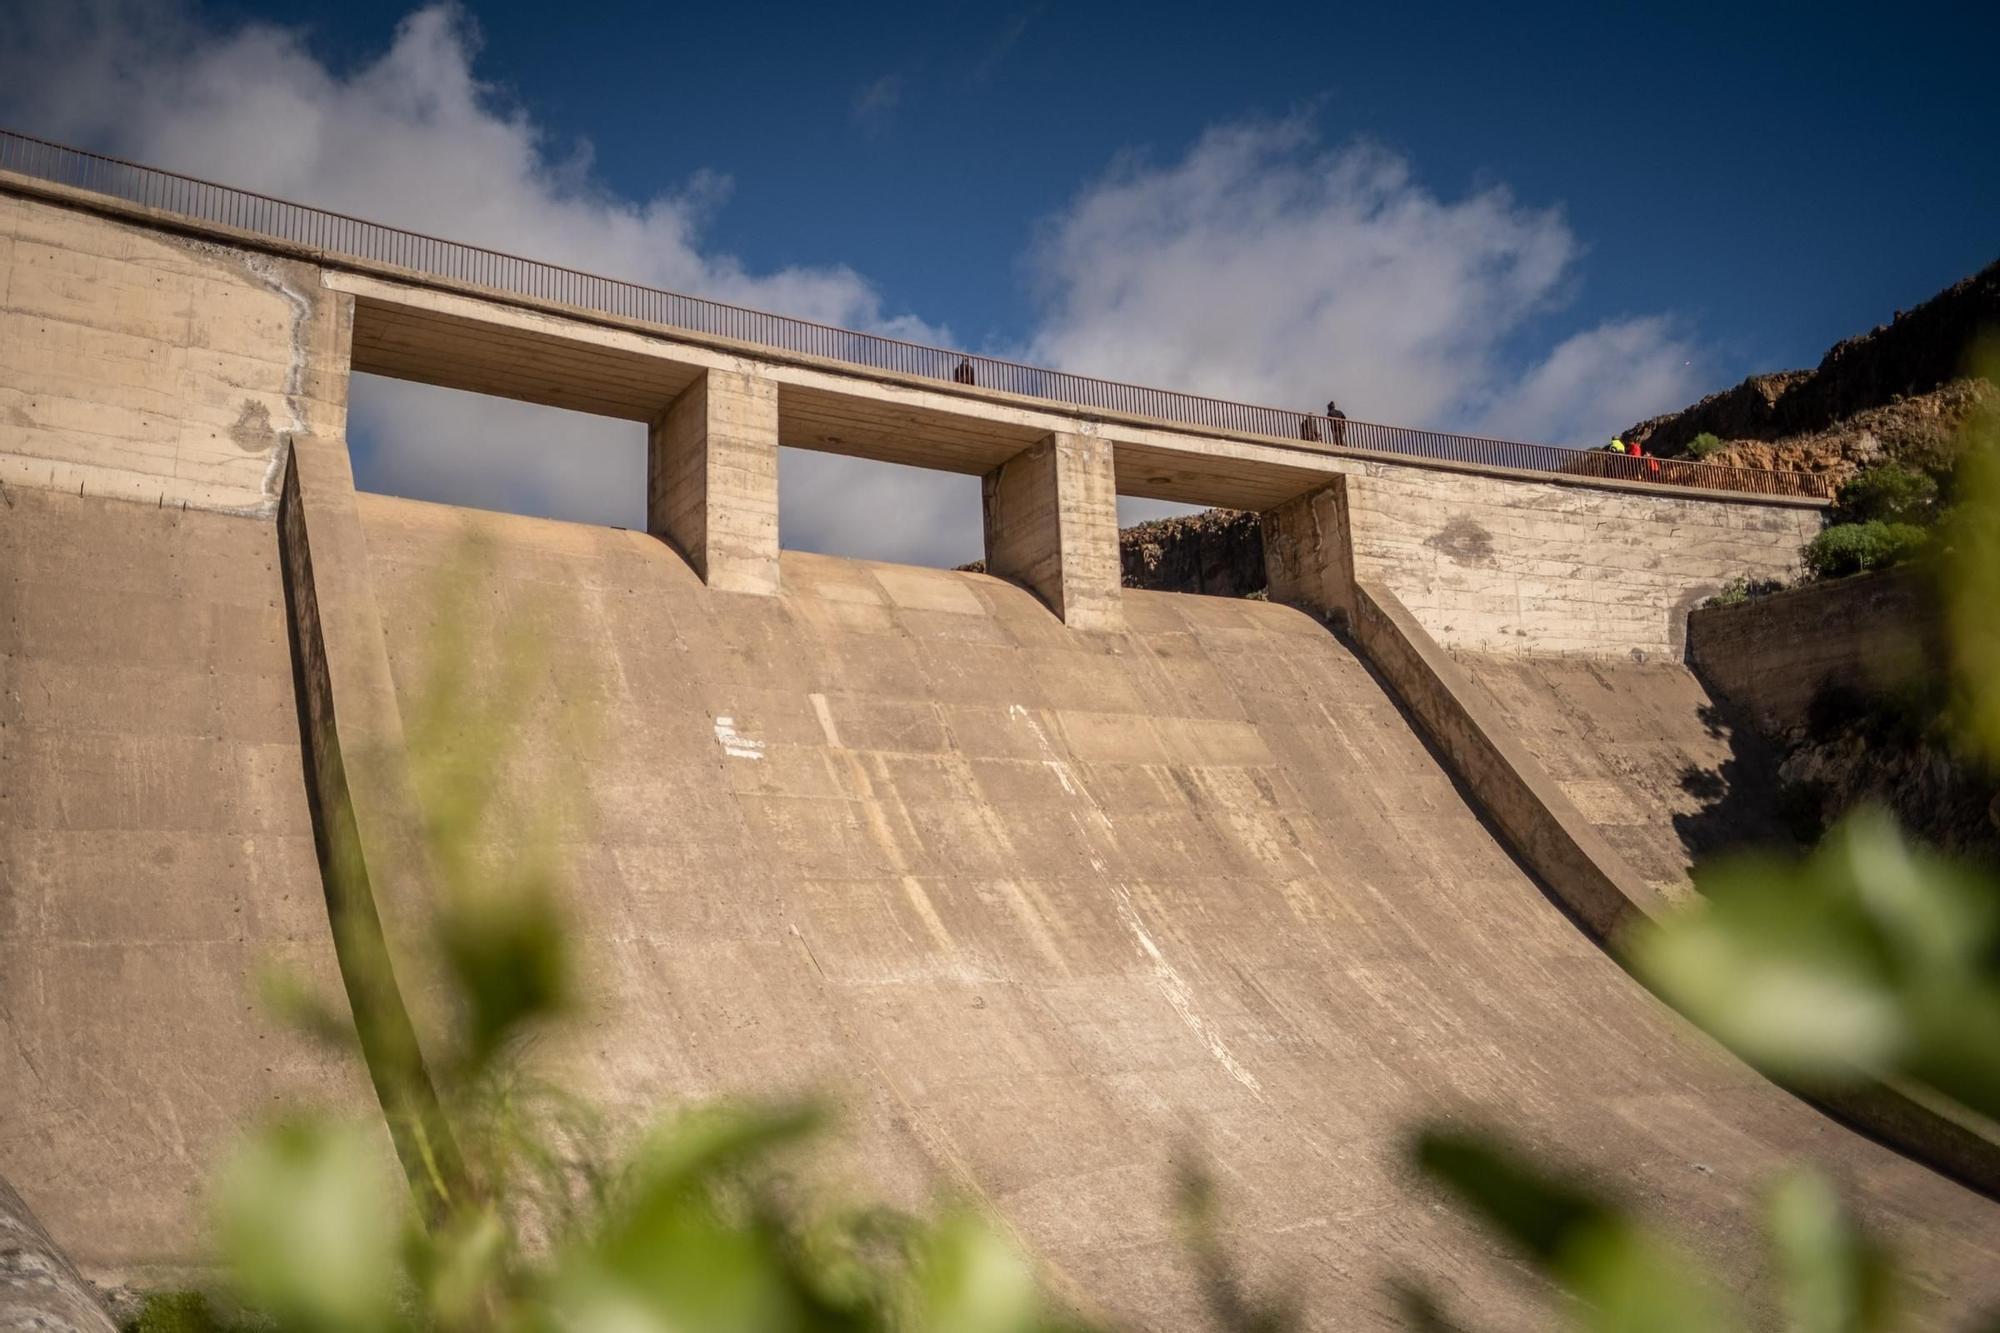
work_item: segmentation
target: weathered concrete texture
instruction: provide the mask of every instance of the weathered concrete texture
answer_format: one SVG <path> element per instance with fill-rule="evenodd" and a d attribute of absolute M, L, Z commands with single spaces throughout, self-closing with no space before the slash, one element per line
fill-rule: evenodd
<path fill-rule="evenodd" d="M 1941 612 L 1926 576 L 1913 571 L 1893 571 L 1811 584 L 1729 606 L 1699 609 L 1689 617 L 1688 660 L 1714 690 L 1748 712 L 1767 733 L 1780 734 L 1804 723 L 1814 699 L 1829 685 L 1854 691 L 1886 693 L 1939 677 L 1947 660 Z"/>
<path fill-rule="evenodd" d="M 1115 483 L 1110 447 L 1092 437 L 1057 432 L 985 475 L 981 485 L 987 573 L 1019 583 L 1035 593 L 1067 624 L 1076 629 L 1110 629 L 1118 627 L 1121 576 Z"/>
<path fill-rule="evenodd" d="M 549 654 L 505 789 L 511 829 L 533 828 L 559 795 L 575 805 L 557 831 L 594 994 L 587 1029 L 546 1058 L 626 1109 L 722 1093 L 834 1088 L 848 1106 L 850 1147 L 835 1172 L 899 1200 L 950 1184 L 990 1199 L 1069 1293 L 1149 1328 L 1193 1325 L 1196 1294 L 1168 1209 L 1170 1155 L 1189 1142 L 1218 1158 L 1238 1244 L 1256 1272 L 1292 1277 L 1322 1327 L 1352 1327 L 1388 1318 L 1381 1278 L 1418 1270 L 1491 1325 L 1538 1324 L 1512 1264 L 1415 1184 L 1397 1146 L 1413 1115 L 1469 1108 L 1534 1146 L 1576 1156 L 1742 1284 L 1761 1258 L 1753 1237 L 1758 1189 L 1800 1154 L 1831 1166 L 1912 1258 L 1930 1320 L 2000 1296 L 2000 1208 L 1823 1119 L 1689 1034 L 1548 902 L 1475 817 L 1369 669 L 1314 620 L 1284 606 L 1127 591 L 1125 633 L 1074 635 L 1026 591 L 993 578 L 785 555 L 782 596 L 748 598 L 709 590 L 673 552 L 648 537 L 362 496 L 359 505 L 399 692 L 421 676 L 436 573 L 471 531 L 488 538 L 494 561 L 472 599 Z"/>
<path fill-rule="evenodd" d="M 712 587 L 730 592 L 774 593 L 778 585 L 778 438 L 777 387 L 771 380 L 735 371 L 710 369 L 684 390 L 650 428 L 648 455 L 648 531 L 673 543 Z"/>
<path fill-rule="evenodd" d="M 1657 911 L 1663 903 L 1607 843 L 1550 774 L 1525 747 L 1506 718 L 1387 589 L 1369 582 L 1354 586 L 1351 632 L 1370 664 L 1380 672 L 1482 812 L 1533 873 L 1601 941 Z"/>
<path fill-rule="evenodd" d="M 0 1333 L 115 1333 L 116 1327 L 94 1292 L 56 1246 L 6 1180 L 0 1179 Z"/>
<path fill-rule="evenodd" d="M 1689 892 L 1689 866 L 1701 858 L 1735 847 L 1791 844 L 1777 810 L 1777 754 L 1735 712 L 1715 701 L 1692 672 L 1680 664 L 1456 653 L 1459 668 L 1487 693 L 1504 724 L 1604 838 L 1653 889 L 1672 899 Z"/>
<path fill-rule="evenodd" d="M 220 1155 L 255 1117 L 298 1095 L 369 1110 L 367 1082 L 348 1062 L 280 1029 L 256 1001 L 256 971 L 266 963 L 292 970 L 338 1005 L 341 993 L 314 856 L 273 526 L 268 522 L 11 488 L 0 502 L 0 1170 L 84 1271 L 99 1281 L 171 1277 L 203 1252 L 201 1194 Z"/>
<path fill-rule="evenodd" d="M 1271 600 L 1305 609 L 1317 615 L 1344 621 L 1351 619 L 1355 610 L 1355 574 L 1347 504 L 1347 482 L 1344 478 L 1261 516 L 1267 594 Z"/>
<path fill-rule="evenodd" d="M 1373 465 L 1347 482 L 1356 575 L 1389 588 L 1446 649 L 1681 660 L 1686 610 L 1733 578 L 1787 578 L 1797 573 L 1800 548 L 1820 527 L 1819 511 L 1592 489 Z"/>
<path fill-rule="evenodd" d="M 203 508 L 268 512 L 274 507 L 285 438 L 292 433 L 337 427 L 346 377 L 333 386 L 312 370 L 308 329 L 322 294 L 316 267 L 211 245 L 14 196 L 0 195 L 0 483 Z"/>

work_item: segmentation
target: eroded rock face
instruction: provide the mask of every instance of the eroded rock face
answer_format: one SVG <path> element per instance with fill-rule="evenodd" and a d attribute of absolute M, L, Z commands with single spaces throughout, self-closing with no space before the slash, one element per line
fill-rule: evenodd
<path fill-rule="evenodd" d="M 1120 530 L 1122 587 L 1234 597 L 1262 596 L 1266 583 L 1262 526 L 1258 513 L 1215 508 L 1200 513 L 1145 522 Z M 975 561 L 957 567 L 964 572 L 987 572 L 984 560 Z"/>
<path fill-rule="evenodd" d="M 1631 426 L 1622 435 L 1661 456 L 1683 456 L 1696 435 L 1709 432 L 1727 443 L 1710 461 L 1746 466 L 1845 473 L 1887 457 L 1920 466 L 1945 456 L 1966 414 L 1992 386 L 1968 378 L 1968 359 L 1979 337 L 2000 328 L 2000 261 L 1883 325 L 1832 346 L 1815 369 L 1758 375 L 1687 408 Z"/>
<path fill-rule="evenodd" d="M 1240 597 L 1263 591 L 1266 582 L 1262 529 L 1259 514 L 1216 508 L 1193 515 L 1143 522 L 1120 533 L 1122 580 L 1124 587 Z"/>

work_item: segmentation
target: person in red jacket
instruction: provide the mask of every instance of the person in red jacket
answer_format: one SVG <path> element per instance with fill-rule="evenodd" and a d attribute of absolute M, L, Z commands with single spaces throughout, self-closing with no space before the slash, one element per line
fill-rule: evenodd
<path fill-rule="evenodd" d="M 1635 441 L 1627 446 L 1629 454 L 1634 457 L 1643 460 L 1644 471 L 1644 480 L 1659 481 L 1661 474 L 1659 459 L 1646 453 L 1642 443 Z"/>

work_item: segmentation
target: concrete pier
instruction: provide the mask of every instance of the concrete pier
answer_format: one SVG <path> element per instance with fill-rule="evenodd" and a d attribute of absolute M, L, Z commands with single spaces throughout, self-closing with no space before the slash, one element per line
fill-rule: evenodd
<path fill-rule="evenodd" d="M 1019 583 L 1036 593 L 1070 627 L 1084 629 L 1114 629 L 1119 622 L 1120 567 L 1114 469 L 1110 448 L 1097 438 L 1057 432 L 985 475 L 982 487 L 987 572 Z"/>
<path fill-rule="evenodd" d="M 650 426 L 648 438 L 648 532 L 672 543 L 711 587 L 725 591 L 770 594 L 778 589 L 778 435 L 777 386 L 768 379 L 735 371 L 712 369 L 703 372 Z"/>

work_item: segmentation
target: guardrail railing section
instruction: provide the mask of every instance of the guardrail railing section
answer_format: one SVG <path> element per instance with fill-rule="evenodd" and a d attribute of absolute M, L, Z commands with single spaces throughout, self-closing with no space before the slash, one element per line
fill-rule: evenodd
<path fill-rule="evenodd" d="M 1828 497 L 1831 485 L 1818 474 L 1733 467 L 1678 459 L 1657 459 L 1406 428 L 1253 405 L 1090 377 L 849 330 L 657 289 L 430 236 L 0 130 L 0 169 L 101 194 L 192 220 L 253 232 L 328 256 L 387 264 L 423 275 L 677 329 L 888 371 L 998 390 L 1078 408 L 1133 414 L 1198 428 L 1275 437 L 1329 448 L 1354 448 L 1413 457 L 1541 472 L 1792 497 Z"/>

